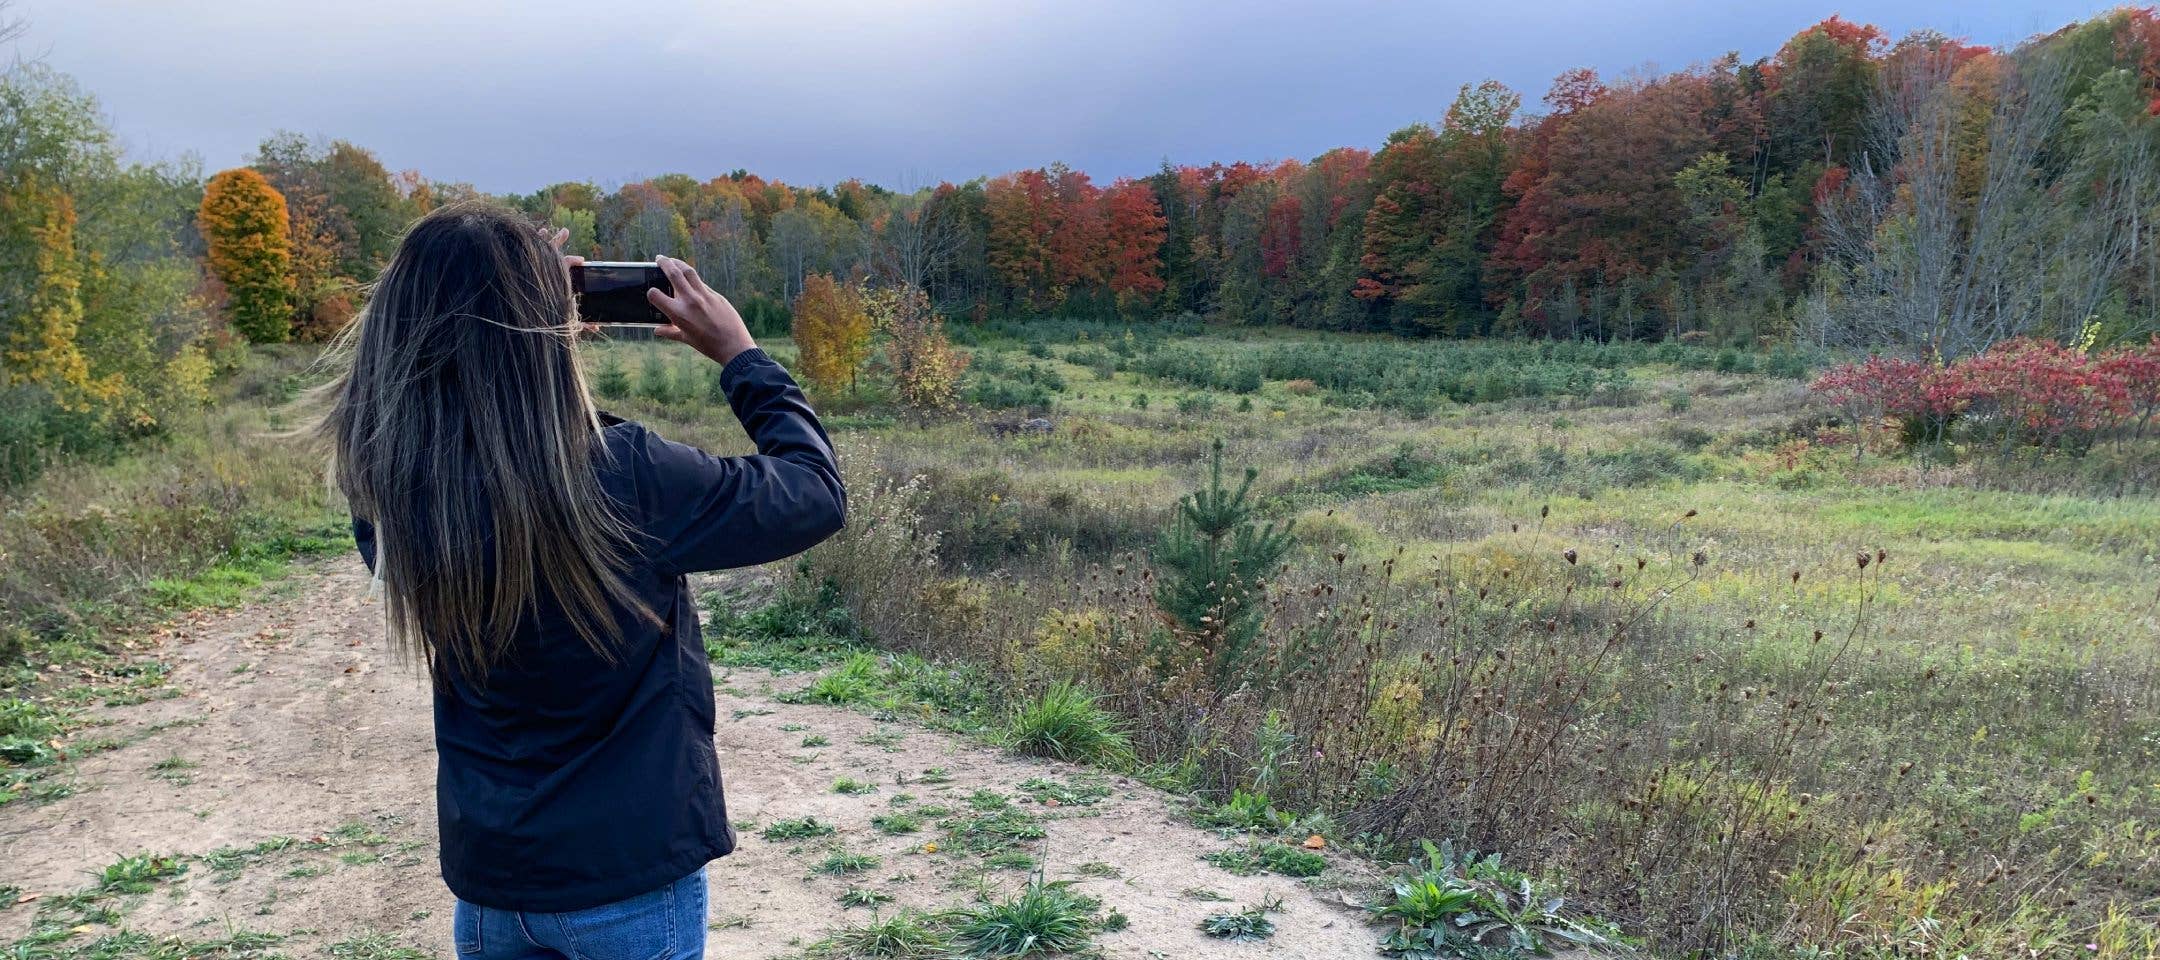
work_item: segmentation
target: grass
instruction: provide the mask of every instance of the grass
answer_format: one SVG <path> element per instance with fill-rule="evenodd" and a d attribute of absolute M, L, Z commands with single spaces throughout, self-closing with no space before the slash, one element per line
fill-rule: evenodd
<path fill-rule="evenodd" d="M 142 853 L 122 858 L 102 868 L 97 875 L 97 890 L 106 894 L 147 894 L 157 882 L 180 876 L 187 871 L 188 865 L 177 857 Z"/>
<path fill-rule="evenodd" d="M 994 736 L 1022 753 L 1142 774 L 1204 798 L 1202 819 L 1261 843 L 1303 839 L 1290 828 L 1326 814 L 1362 849 L 1406 857 L 1421 836 L 1494 848 L 1587 914 L 1615 918 L 1669 955 L 1815 947 L 1848 954 L 1918 937 L 1933 955 L 2071 952 L 2104 960 L 2139 956 L 2160 941 L 2149 907 L 2160 817 L 2160 670 L 2150 656 L 2160 529 L 2152 439 L 2107 438 L 2086 457 L 2007 455 L 1959 440 L 1932 451 L 1854 455 L 1851 430 L 1808 403 L 1793 354 L 1699 351 L 1676 344 L 1410 343 L 1367 337 L 1048 323 L 961 330 L 984 400 L 1033 404 L 1052 432 L 999 430 L 1018 410 L 912 417 L 866 403 L 833 422 L 851 487 L 851 522 L 766 604 L 708 596 L 710 653 L 722 665 L 821 675 L 780 685 L 791 698 Z M 181 603 L 231 603 L 290 558 L 343 545 L 315 458 L 261 438 L 305 357 L 271 351 L 232 378 L 208 416 L 113 458 L 56 463 L 0 509 L 0 800 L 62 794 L 72 709 L 157 695 L 116 672 L 118 629 Z M 1167 631 L 1153 607 L 1148 550 L 1214 439 L 1264 472 L 1253 490 L 1270 519 L 1295 519 L 1297 544 L 1270 586 L 1249 672 L 1223 680 L 1195 670 L 1209 640 Z M 666 391 L 630 380 L 613 406 L 673 439 L 741 453 L 739 429 L 674 368 Z M 947 843 L 988 858 L 1019 849 L 1000 835 L 1028 824 L 952 800 L 935 816 Z M 1080 779 L 1051 773 L 1013 792 L 1040 807 L 1086 805 Z M 45 678 L 56 661 L 99 675 L 94 698 L 60 701 Z M 641 377 L 643 345 L 619 345 L 627 378 Z"/>
<path fill-rule="evenodd" d="M 781 842 L 813 838 L 830 835 L 835 832 L 835 828 L 812 817 L 795 819 L 784 819 L 769 825 L 762 831 L 762 837 L 769 841 Z"/>
<path fill-rule="evenodd" d="M 814 868 L 816 872 L 836 875 L 857 873 L 877 867 L 881 859 L 873 855 L 844 851 L 833 851 Z"/>
<path fill-rule="evenodd" d="M 811 956 L 871 960 L 943 960 L 951 956 L 951 937 L 942 918 L 911 911 L 901 911 L 892 915 L 873 919 L 867 923 L 844 929 L 810 947 Z"/>
<path fill-rule="evenodd" d="M 323 949 L 334 960 L 428 960 L 432 955 L 425 951 L 402 945 L 386 933 L 370 933 L 334 942 Z"/>
<path fill-rule="evenodd" d="M 922 827 L 922 817 L 906 813 L 888 813 L 873 816 L 871 822 L 874 829 L 889 835 L 902 835 L 918 832 Z"/>
<path fill-rule="evenodd" d="M 953 927 L 953 940 L 966 955 L 977 957 L 1026 957 L 1078 953 L 1091 948 L 1101 902 L 1075 892 L 1062 882 L 1045 882 L 1037 878 L 1012 897 L 979 905 L 966 911 Z"/>
<path fill-rule="evenodd" d="M 1046 331 L 1046 351 L 990 335 L 972 345 L 984 376 L 1049 392 L 1052 434 L 1002 433 L 961 418 L 869 422 L 844 433 L 857 509 L 849 531 L 810 554 L 811 577 L 837 590 L 863 640 L 891 653 L 989 669 L 996 732 L 1027 753 L 1130 770 L 1207 798 L 1202 823 L 1296 844 L 1306 817 L 1334 816 L 1327 838 L 1393 857 L 1423 835 L 1500 848 L 1595 913 L 1621 919 L 1665 952 L 1726 951 L 1745 941 L 1853 945 L 1894 939 L 1917 924 L 1978 953 L 2073 936 L 2031 919 L 2032 888 L 2005 886 L 1992 871 L 2016 860 L 2020 877 L 2063 877 L 2081 930 L 2139 913 L 2155 851 L 2142 837 L 2160 822 L 2148 771 L 2160 767 L 2160 672 L 2141 651 L 2153 628 L 2160 503 L 2117 481 L 2143 446 L 2030 467 L 1974 449 L 1857 457 L 1795 382 L 1793 357 L 1639 346 L 1409 344 L 1358 338 L 1150 336 L 1120 350 Z M 1270 518 L 1295 518 L 1298 545 L 1274 580 L 1254 671 L 1228 691 L 1180 666 L 1206 653 L 1161 629 L 1147 580 L 1149 547 L 1215 437 L 1263 473 L 1254 491 Z M 1880 549 L 1889 563 L 1858 570 L 1853 557 Z M 1436 778 L 1449 769 L 1481 772 L 1466 784 Z M 1279 867 L 1309 870 L 1307 857 L 1276 855 Z"/>
<path fill-rule="evenodd" d="M 1052 685 L 1036 700 L 1016 707 L 1003 732 L 1003 740 L 1017 753 L 1096 765 L 1125 770 L 1133 764 L 1133 748 L 1120 720 L 1099 706 L 1097 698 L 1072 683 L 1061 681 Z"/>

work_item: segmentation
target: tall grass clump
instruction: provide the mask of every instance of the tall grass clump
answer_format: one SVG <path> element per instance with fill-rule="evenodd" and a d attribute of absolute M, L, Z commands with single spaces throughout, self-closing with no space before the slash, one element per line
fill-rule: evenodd
<path fill-rule="evenodd" d="M 1091 947 L 1101 904 L 1097 899 L 1073 891 L 1066 882 L 1045 882 L 1038 876 L 1018 893 L 1006 899 L 981 904 L 966 911 L 953 926 L 954 941 L 967 956 L 1009 958 L 1081 953 Z"/>
<path fill-rule="evenodd" d="M 1061 681 L 1051 685 L 1039 698 L 1015 708 L 1001 736 L 1014 751 L 1029 755 L 1097 765 L 1115 769 L 1127 769 L 1133 761 L 1133 749 L 1119 719 L 1101 707 L 1096 697 L 1070 682 Z"/>

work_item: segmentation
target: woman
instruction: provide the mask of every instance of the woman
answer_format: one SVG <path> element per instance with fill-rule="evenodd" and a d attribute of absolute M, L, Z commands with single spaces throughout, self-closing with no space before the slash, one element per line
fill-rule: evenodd
<path fill-rule="evenodd" d="M 655 331 L 722 364 L 721 382 L 758 455 L 714 457 L 596 410 L 587 390 L 574 340 L 581 331 L 564 256 L 513 211 L 467 202 L 434 211 L 407 232 L 345 342 L 349 360 L 324 423 L 336 481 L 350 501 L 356 545 L 381 585 L 392 644 L 425 664 L 433 678 L 442 874 L 457 901 L 452 927 L 461 957 L 614 960 L 702 957 L 707 863 L 733 849 L 713 742 L 713 688 L 685 573 L 769 562 L 802 551 L 841 528 L 845 496 L 829 438 L 792 378 L 755 345 L 737 311 L 680 260 L 660 259 L 675 295 L 649 294 L 669 322 Z"/>

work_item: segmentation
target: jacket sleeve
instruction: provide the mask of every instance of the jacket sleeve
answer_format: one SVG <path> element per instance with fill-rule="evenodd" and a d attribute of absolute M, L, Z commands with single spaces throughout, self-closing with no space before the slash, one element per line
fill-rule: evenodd
<path fill-rule="evenodd" d="M 830 439 L 797 384 L 779 364 L 754 347 L 732 359 L 721 375 L 730 405 L 759 452 L 747 457 L 720 457 L 646 433 L 641 455 L 648 460 L 650 479 L 640 489 L 655 568 L 664 573 L 684 573 L 748 566 L 784 558 L 807 549 L 841 529 L 845 515 L 845 492 Z"/>
<path fill-rule="evenodd" d="M 352 530 L 356 548 L 370 572 L 374 572 L 377 556 L 377 543 L 374 527 L 367 521 L 355 515 L 352 519 Z"/>

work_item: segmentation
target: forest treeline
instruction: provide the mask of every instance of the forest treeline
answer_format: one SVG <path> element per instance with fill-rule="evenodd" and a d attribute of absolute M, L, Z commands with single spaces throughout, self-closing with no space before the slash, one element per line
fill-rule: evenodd
<path fill-rule="evenodd" d="M 1311 159 L 1184 165 L 1106 183 L 1061 164 L 902 192 L 857 180 L 805 188 L 740 170 L 710 180 L 674 173 L 608 189 L 566 182 L 501 199 L 572 232 L 572 250 L 618 260 L 680 253 L 767 330 L 781 325 L 814 277 L 921 296 L 955 321 L 1054 316 L 1147 320 L 1160 317 L 1423 336 L 1672 339 L 1735 346 L 1788 342 L 1949 362 L 2021 336 L 2094 346 L 2142 340 L 2160 325 L 2160 12 L 2120 9 L 1998 51 L 1924 31 L 1894 41 L 1876 28 L 1830 17 L 1752 62 L 1731 54 L 1676 72 L 1605 79 L 1586 69 L 1562 72 L 1537 107 L 1498 82 L 1467 84 L 1437 119 L 1396 130 L 1375 150 L 1347 145 Z M 155 431 L 172 410 L 199 400 L 225 349 L 242 341 L 324 340 L 347 322 L 403 225 L 435 205 L 478 192 L 387 167 L 363 145 L 278 133 L 248 165 L 207 178 L 197 164 L 124 159 L 93 100 L 65 76 L 31 62 L 0 77 L 0 481 L 34 468 L 25 461 Z"/>

